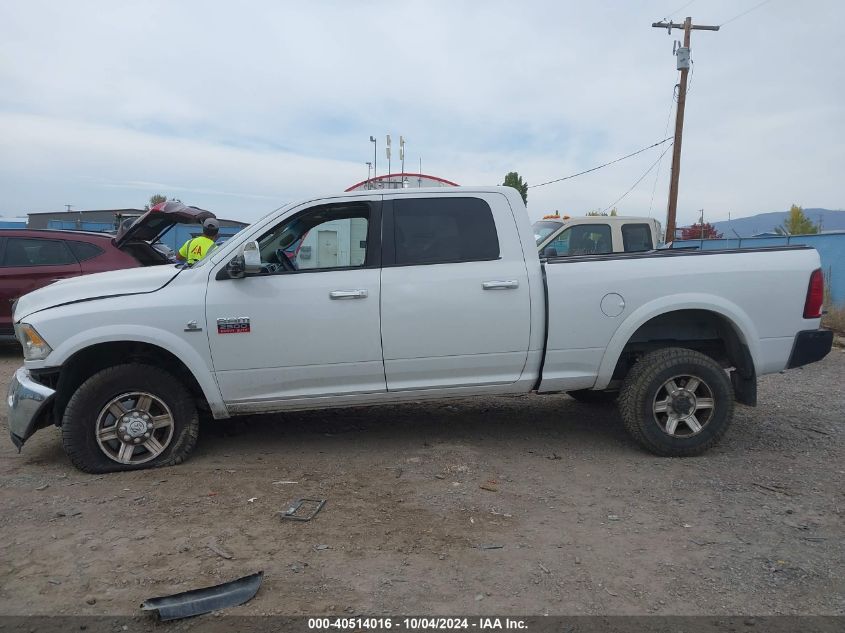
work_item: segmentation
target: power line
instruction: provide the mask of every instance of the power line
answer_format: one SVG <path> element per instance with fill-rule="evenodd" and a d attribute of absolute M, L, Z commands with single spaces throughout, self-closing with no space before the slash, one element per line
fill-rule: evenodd
<path fill-rule="evenodd" d="M 564 177 L 534 185 L 529 186 L 529 188 L 535 188 L 563 181 L 574 178 L 578 176 L 586 174 L 616 163 L 658 146 L 672 139 L 672 137 L 667 137 L 660 141 L 629 154 L 587 170 L 583 171 Z"/>
<path fill-rule="evenodd" d="M 670 18 L 681 11 L 685 9 L 694 3 L 697 0 L 690 0 L 690 2 L 688 2 L 682 6 L 666 16 L 665 16 L 667 19 Z"/>
<path fill-rule="evenodd" d="M 661 160 L 663 156 L 672 146 L 672 144 L 665 148 L 658 158 L 626 192 L 619 198 L 603 210 L 603 214 L 615 206 L 636 188 L 639 184 L 652 170 Z"/>
<path fill-rule="evenodd" d="M 649 217 L 651 217 L 653 209 L 653 204 L 656 191 L 656 186 L 659 179 L 661 163 L 658 161 L 658 166 L 653 187 L 649 210 Z M 665 126 L 664 131 L 664 137 L 668 133 L 668 129 L 671 118 L 671 116 L 675 101 L 674 96 L 674 90 L 673 93 L 673 97 L 670 103 Z"/>
<path fill-rule="evenodd" d="M 763 1 L 754 6 L 747 10 L 720 24 L 720 27 L 725 25 L 738 19 L 759 8 L 771 1 L 772 0 L 763 0 Z"/>

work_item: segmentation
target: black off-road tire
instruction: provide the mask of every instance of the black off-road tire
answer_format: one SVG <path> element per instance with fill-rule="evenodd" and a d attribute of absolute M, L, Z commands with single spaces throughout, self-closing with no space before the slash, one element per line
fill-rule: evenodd
<path fill-rule="evenodd" d="M 62 439 L 64 449 L 74 466 L 87 473 L 102 473 L 159 467 L 179 464 L 186 459 L 197 443 L 199 427 L 199 418 L 193 397 L 187 389 L 175 376 L 159 367 L 137 363 L 114 366 L 100 371 L 85 381 L 72 396 L 65 410 L 62 421 Z M 123 464 L 110 459 L 99 447 L 95 433 L 98 415 L 109 401 L 123 393 L 141 390 L 154 395 L 167 404 L 173 415 L 173 436 L 163 452 L 153 460 L 139 464 Z"/>
<path fill-rule="evenodd" d="M 566 392 L 568 395 L 579 402 L 586 404 L 607 405 L 611 405 L 615 403 L 619 395 L 619 391 L 602 391 L 585 389 Z"/>
<path fill-rule="evenodd" d="M 644 355 L 633 367 L 623 382 L 618 401 L 618 407 L 625 427 L 636 442 L 649 451 L 660 456 L 675 456 L 679 457 L 700 455 L 718 443 L 729 427 L 733 417 L 734 407 L 734 394 L 732 385 L 725 370 L 711 358 L 693 350 L 682 348 L 666 348 Z M 656 420 L 653 405 L 657 392 L 666 381 L 678 375 L 696 376 L 705 382 L 712 392 L 714 404 L 712 417 L 697 434 L 686 437 L 671 436 L 664 431 Z"/>

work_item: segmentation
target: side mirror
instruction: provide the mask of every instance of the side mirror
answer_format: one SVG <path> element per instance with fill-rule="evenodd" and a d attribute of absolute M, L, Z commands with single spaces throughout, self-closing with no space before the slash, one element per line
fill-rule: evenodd
<path fill-rule="evenodd" d="M 259 246 L 257 241 L 253 241 L 245 244 L 241 249 L 240 253 L 231 259 L 227 264 L 226 268 L 229 278 L 236 279 L 242 278 L 249 274 L 261 273 L 261 262 Z"/>
<path fill-rule="evenodd" d="M 261 257 L 258 241 L 252 241 L 244 244 L 241 253 L 244 263 L 244 273 L 248 275 L 260 273 L 262 268 L 261 261 Z"/>
<path fill-rule="evenodd" d="M 226 271 L 228 278 L 235 279 L 243 278 L 245 276 L 244 267 L 244 259 L 242 255 L 237 255 L 228 262 L 226 267 Z"/>
<path fill-rule="evenodd" d="M 557 257 L 558 255 L 557 249 L 553 247 L 546 247 L 544 250 L 544 256 L 548 258 L 549 257 Z"/>

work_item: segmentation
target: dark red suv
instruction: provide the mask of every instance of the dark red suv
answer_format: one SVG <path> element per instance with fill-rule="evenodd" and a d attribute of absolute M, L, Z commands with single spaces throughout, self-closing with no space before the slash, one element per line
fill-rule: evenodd
<path fill-rule="evenodd" d="M 201 222 L 208 217 L 213 217 L 212 213 L 180 204 L 169 203 L 154 208 L 116 236 L 99 233 L 63 230 L 9 229 L 0 231 L 0 336 L 14 335 L 11 313 L 12 302 L 21 296 L 60 279 L 87 274 L 144 266 L 170 263 L 168 258 L 150 245 L 175 224 Z"/>

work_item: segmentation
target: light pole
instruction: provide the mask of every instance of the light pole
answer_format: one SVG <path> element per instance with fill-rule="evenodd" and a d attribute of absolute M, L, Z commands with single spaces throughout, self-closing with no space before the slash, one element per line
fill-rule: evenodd
<path fill-rule="evenodd" d="M 401 171 L 404 175 L 404 167 L 405 151 L 404 146 L 405 148 L 405 141 L 404 136 L 400 136 L 400 155 L 401 167 Z"/>
<path fill-rule="evenodd" d="M 374 151 L 373 172 L 373 179 L 377 178 L 377 139 L 371 135 L 370 140 L 374 145 Z"/>
<path fill-rule="evenodd" d="M 367 160 L 366 164 L 368 167 L 367 185 L 367 189 L 371 189 L 371 185 L 370 180 L 371 176 L 372 162 L 368 161 Z"/>
<path fill-rule="evenodd" d="M 391 138 L 388 133 L 386 136 L 386 156 L 388 160 L 388 175 L 392 174 L 391 159 Z M 388 188 L 392 187 L 391 186 L 392 179 L 389 178 L 388 183 Z"/>

